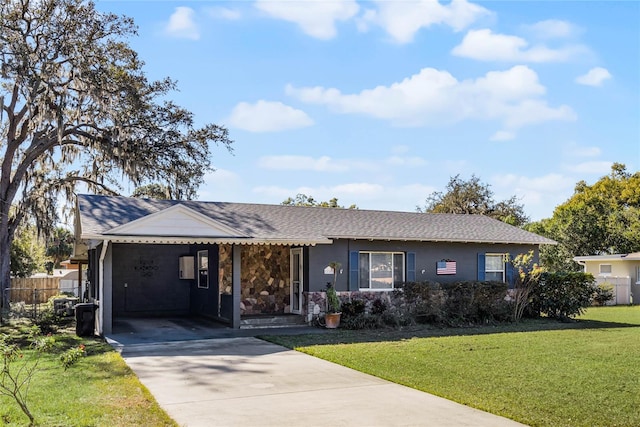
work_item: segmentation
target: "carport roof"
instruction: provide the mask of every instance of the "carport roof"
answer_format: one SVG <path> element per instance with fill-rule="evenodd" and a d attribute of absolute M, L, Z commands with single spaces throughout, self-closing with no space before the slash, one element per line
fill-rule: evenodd
<path fill-rule="evenodd" d="M 77 201 L 76 231 L 81 240 L 101 240 L 169 243 L 209 241 L 249 244 L 311 244 L 330 243 L 334 239 L 347 239 L 499 243 L 539 245 L 557 243 L 549 239 L 485 216 L 477 215 L 416 213 L 384 211 L 238 203 L 144 199 L 114 196 L 79 195 Z M 183 212 L 203 223 L 208 222 L 212 229 L 220 231 L 220 235 L 193 235 L 194 228 L 182 231 L 150 232 L 158 228 L 146 227 L 145 233 L 137 233 L 137 224 L 150 224 L 152 218 L 160 216 L 169 209 L 179 205 L 183 208 Z"/>

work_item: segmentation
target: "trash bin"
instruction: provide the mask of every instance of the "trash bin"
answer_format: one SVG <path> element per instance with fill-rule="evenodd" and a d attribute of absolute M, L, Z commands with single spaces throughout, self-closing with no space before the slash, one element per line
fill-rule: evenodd
<path fill-rule="evenodd" d="M 98 306 L 93 303 L 81 303 L 75 305 L 76 335 L 81 336 L 93 336 L 95 329 L 95 312 Z"/>

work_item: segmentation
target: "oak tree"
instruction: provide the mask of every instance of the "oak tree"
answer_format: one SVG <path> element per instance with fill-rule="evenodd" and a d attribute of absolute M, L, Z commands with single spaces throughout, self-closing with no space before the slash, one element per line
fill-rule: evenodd
<path fill-rule="evenodd" d="M 289 197 L 280 204 L 285 205 L 296 206 L 319 207 L 336 208 L 345 209 L 345 207 L 338 204 L 338 199 L 334 197 L 328 201 L 316 201 L 313 196 L 309 196 L 303 193 L 299 193 L 293 198 Z M 348 209 L 358 209 L 356 205 L 353 204 L 348 207 Z"/>
<path fill-rule="evenodd" d="M 466 181 L 458 175 L 450 178 L 445 192 L 434 192 L 427 198 L 425 207 L 417 207 L 418 212 L 438 213 L 473 214 L 485 215 L 516 226 L 522 226 L 528 222 L 529 218 L 524 212 L 524 208 L 515 196 L 502 201 L 496 202 L 489 185 L 481 182 L 479 178 L 474 175 Z"/>
<path fill-rule="evenodd" d="M 7 292 L 10 282 L 10 249 L 17 227 L 29 217 L 44 234 L 53 230 L 58 220 L 58 199 L 63 196 L 72 201 L 78 184 L 83 183 L 82 191 L 113 194 L 122 191 L 124 183 L 138 186 L 155 182 L 165 183 L 179 198 L 192 198 L 210 167 L 210 145 L 218 144 L 231 149 L 227 129 L 214 124 L 195 127 L 192 113 L 170 101 L 168 97 L 176 84 L 169 78 L 157 81 L 148 80 L 143 69 L 144 64 L 126 40 L 137 33 L 132 19 L 98 11 L 93 2 L 78 0 L 12 0 L 0 2 L 0 284 L 2 307 L 7 305 Z"/>

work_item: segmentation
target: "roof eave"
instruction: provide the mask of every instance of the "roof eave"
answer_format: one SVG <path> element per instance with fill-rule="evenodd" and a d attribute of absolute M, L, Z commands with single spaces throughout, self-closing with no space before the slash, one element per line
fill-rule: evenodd
<path fill-rule="evenodd" d="M 329 238 L 334 239 L 364 240 L 375 241 L 401 241 L 424 242 L 455 243 L 469 243 L 492 244 L 504 244 L 527 245 L 541 245 L 545 244 L 552 245 L 557 245 L 558 243 L 552 240 L 540 241 L 525 241 L 476 239 L 430 238 L 404 237 L 372 236 L 358 236 L 336 235 L 330 235 Z"/>
<path fill-rule="evenodd" d="M 309 239 L 293 238 L 261 238 L 239 237 L 225 237 L 177 236 L 120 235 L 110 234 L 87 234 L 81 236 L 81 239 L 87 241 L 109 241 L 113 243 L 135 243 L 158 244 L 228 244 L 251 245 L 279 245 L 302 246 L 314 246 L 318 244 L 331 244 L 333 240 L 321 237 Z"/>

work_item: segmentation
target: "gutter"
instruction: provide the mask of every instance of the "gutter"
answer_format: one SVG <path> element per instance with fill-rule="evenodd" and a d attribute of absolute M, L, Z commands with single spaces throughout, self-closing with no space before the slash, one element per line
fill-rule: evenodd
<path fill-rule="evenodd" d="M 103 332 L 104 310 L 104 262 L 110 241 L 104 239 L 98 263 L 98 294 L 99 298 L 98 311 L 98 334 L 102 336 Z"/>

